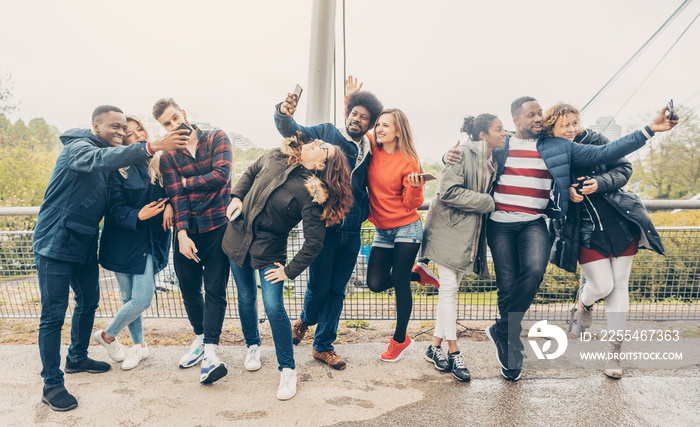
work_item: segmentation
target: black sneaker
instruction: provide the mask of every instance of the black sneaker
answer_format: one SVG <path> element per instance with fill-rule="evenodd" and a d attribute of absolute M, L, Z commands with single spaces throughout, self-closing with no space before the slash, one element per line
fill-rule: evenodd
<path fill-rule="evenodd" d="M 471 378 L 470 373 L 466 366 L 463 355 L 459 351 L 454 353 L 448 353 L 448 362 L 449 362 L 452 374 L 457 380 L 464 382 L 469 382 Z"/>
<path fill-rule="evenodd" d="M 79 362 L 70 362 L 66 357 L 65 370 L 66 373 L 77 373 L 81 372 L 96 373 L 103 373 L 108 371 L 111 369 L 111 365 L 105 362 L 99 361 L 94 360 L 88 357 L 84 360 Z"/>
<path fill-rule="evenodd" d="M 62 412 L 71 410 L 77 407 L 78 403 L 75 397 L 68 392 L 63 385 L 53 388 L 43 388 L 42 402 L 48 405 L 52 410 Z"/>
<path fill-rule="evenodd" d="M 500 365 L 503 369 L 507 369 L 508 363 L 508 346 L 507 342 L 501 340 L 495 332 L 495 328 L 496 324 L 486 328 L 485 332 L 490 341 L 495 345 L 497 352 L 497 359 Z"/>
<path fill-rule="evenodd" d="M 512 381 L 518 381 L 521 377 L 521 369 L 508 369 L 502 368 L 501 371 L 502 376 L 507 380 Z"/>
<path fill-rule="evenodd" d="M 426 360 L 434 364 L 435 369 L 442 371 L 449 371 L 450 365 L 442 350 L 440 346 L 435 347 L 430 345 L 427 350 L 425 357 Z"/>

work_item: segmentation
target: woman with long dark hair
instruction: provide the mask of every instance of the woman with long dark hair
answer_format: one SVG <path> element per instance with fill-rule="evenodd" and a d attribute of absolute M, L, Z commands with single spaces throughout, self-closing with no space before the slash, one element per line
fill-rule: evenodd
<path fill-rule="evenodd" d="M 230 259 L 231 268 L 238 291 L 238 306 L 242 329 L 247 347 L 247 354 L 244 367 L 252 372 L 261 368 L 259 347 L 261 343 L 258 330 L 257 289 L 254 273 L 258 271 L 265 310 L 270 324 L 281 377 L 276 396 L 281 400 L 291 399 L 296 394 L 296 377 L 291 324 L 283 303 L 283 281 L 294 279 L 311 264 L 322 250 L 326 227 L 339 223 L 349 211 L 352 204 L 351 174 L 346 157 L 338 147 L 318 140 L 305 144 L 296 136 L 285 139 L 281 147 L 263 155 L 247 169 L 232 191 L 232 200 L 227 211 L 230 221 L 221 246 Z M 287 244 L 289 232 L 303 219 L 304 244 L 287 265 Z"/>
<path fill-rule="evenodd" d="M 148 347 L 144 340 L 142 314 L 151 304 L 155 290 L 155 275 L 167 266 L 170 243 L 170 230 L 174 213 L 167 201 L 159 168 L 160 157 L 158 152 L 148 163 L 137 164 L 112 172 L 110 179 L 110 198 L 100 242 L 99 261 L 105 269 L 113 271 L 119 285 L 123 304 L 108 327 L 93 334 L 93 340 L 105 347 L 109 356 L 116 361 L 123 361 L 121 368 L 127 370 L 135 368 L 141 360 L 148 356 Z M 125 145 L 148 140 L 149 136 L 140 120 L 132 116 L 127 116 L 127 127 Z M 128 355 L 116 337 L 124 327 L 128 328 L 133 345 Z"/>
<path fill-rule="evenodd" d="M 413 140 L 411 129 L 406 115 L 400 109 L 386 109 L 380 113 L 375 125 L 374 132 L 375 140 L 372 146 L 372 157 L 368 172 L 368 190 L 370 201 L 370 212 L 369 221 L 375 225 L 375 234 L 369 257 L 367 271 L 367 287 L 374 292 L 382 292 L 394 287 L 397 317 L 395 332 L 389 343 L 387 351 L 380 355 L 381 361 L 396 362 L 401 358 L 404 352 L 413 345 L 413 340 L 405 333 L 412 309 L 412 296 L 410 286 L 410 273 L 423 238 L 423 231 L 421 217 L 417 210 L 423 203 L 423 186 L 425 181 L 421 174 L 422 170 Z"/>

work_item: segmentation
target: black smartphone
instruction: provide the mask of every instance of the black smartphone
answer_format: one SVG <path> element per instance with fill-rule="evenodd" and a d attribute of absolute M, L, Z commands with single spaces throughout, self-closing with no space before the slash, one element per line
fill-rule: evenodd
<path fill-rule="evenodd" d="M 156 205 L 160 204 L 161 202 L 169 200 L 169 197 L 163 197 L 161 198 L 156 201 Z"/>
<path fill-rule="evenodd" d="M 666 116 L 671 120 L 672 120 L 674 116 L 674 112 L 673 99 L 670 99 L 667 105 Z"/>
<path fill-rule="evenodd" d="M 195 252 L 191 252 L 192 256 L 194 257 L 197 262 L 201 262 L 201 260 L 197 255 Z"/>
<path fill-rule="evenodd" d="M 188 136 L 192 133 L 193 129 L 186 123 L 184 122 L 175 130 L 185 130 L 187 131 L 186 135 Z"/>
<path fill-rule="evenodd" d="M 423 177 L 426 182 L 428 181 L 437 179 L 435 176 L 430 173 L 421 173 L 423 174 L 419 174 L 419 176 Z"/>
<path fill-rule="evenodd" d="M 300 97 L 303 91 L 302 87 L 298 84 L 296 84 L 293 94 L 296 95 L 296 101 L 298 105 L 300 98 Z"/>

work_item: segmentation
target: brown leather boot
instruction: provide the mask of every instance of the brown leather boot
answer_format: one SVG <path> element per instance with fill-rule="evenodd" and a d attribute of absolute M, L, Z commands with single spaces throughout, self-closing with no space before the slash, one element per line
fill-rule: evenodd
<path fill-rule="evenodd" d="M 308 330 L 308 326 L 299 319 L 292 325 L 293 340 L 293 344 L 296 345 L 303 340 Z"/>
<path fill-rule="evenodd" d="M 346 366 L 346 362 L 338 355 L 332 350 L 330 351 L 318 352 L 314 349 L 312 349 L 312 355 L 315 359 L 323 362 L 334 369 L 339 370 L 343 370 Z"/>

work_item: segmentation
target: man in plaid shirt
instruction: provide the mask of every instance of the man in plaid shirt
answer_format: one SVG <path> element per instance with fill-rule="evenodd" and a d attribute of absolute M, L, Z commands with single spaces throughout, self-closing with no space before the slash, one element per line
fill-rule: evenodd
<path fill-rule="evenodd" d="M 196 336 L 188 352 L 180 359 L 179 368 L 189 368 L 202 361 L 200 383 L 209 384 L 227 375 L 226 365 L 217 358 L 216 351 L 227 306 L 226 291 L 229 274 L 229 260 L 222 250 L 221 245 L 227 222 L 226 211 L 231 195 L 232 146 L 226 133 L 220 130 L 204 131 L 188 123 L 186 114 L 172 98 L 158 100 L 153 108 L 153 116 L 168 132 L 186 125 L 192 130 L 185 148 L 164 153 L 161 157 L 160 167 L 167 194 L 174 209 L 174 222 L 176 231 L 173 247 L 174 265 L 187 314 Z M 204 285 L 205 296 L 202 295 L 202 281 Z"/>

